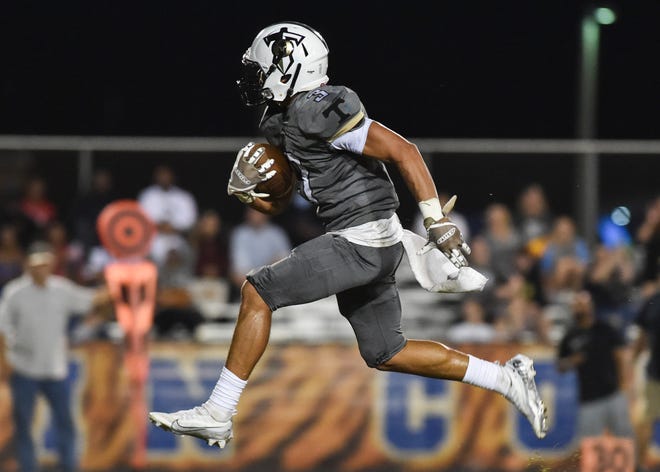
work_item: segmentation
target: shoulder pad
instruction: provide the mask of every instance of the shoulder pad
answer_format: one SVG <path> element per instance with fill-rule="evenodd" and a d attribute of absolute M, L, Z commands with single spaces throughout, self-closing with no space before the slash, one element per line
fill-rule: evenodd
<path fill-rule="evenodd" d="M 331 141 L 353 128 L 366 117 L 366 112 L 357 94 L 347 87 L 341 86 L 324 86 L 305 93 L 302 98 L 296 101 L 294 110 L 296 123 L 303 133 L 309 136 L 316 136 L 324 140 Z"/>

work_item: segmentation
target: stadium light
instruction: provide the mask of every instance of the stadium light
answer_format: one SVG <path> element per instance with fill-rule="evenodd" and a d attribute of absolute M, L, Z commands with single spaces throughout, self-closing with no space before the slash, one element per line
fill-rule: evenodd
<path fill-rule="evenodd" d="M 600 26 L 613 24 L 616 20 L 616 15 L 610 7 L 595 7 L 586 8 L 582 18 L 581 24 L 577 120 L 577 138 L 588 140 L 596 138 L 596 120 L 598 89 L 599 53 L 600 43 Z M 599 206 L 598 196 L 599 178 L 598 154 L 594 152 L 587 152 L 578 158 L 577 174 L 580 184 L 580 188 L 576 195 L 576 204 L 581 232 L 586 240 L 590 243 L 595 243 Z"/>
<path fill-rule="evenodd" d="M 613 24 L 616 20 L 616 13 L 611 8 L 605 7 L 600 7 L 595 9 L 594 16 L 597 22 L 601 25 L 609 25 Z"/>

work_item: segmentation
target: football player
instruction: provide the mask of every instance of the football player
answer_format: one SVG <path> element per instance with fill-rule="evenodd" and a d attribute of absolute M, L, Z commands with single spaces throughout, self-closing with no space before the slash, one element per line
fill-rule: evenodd
<path fill-rule="evenodd" d="M 384 164 L 388 163 L 399 171 L 422 212 L 429 239 L 425 250 L 439 250 L 458 267 L 467 266 L 466 256 L 470 251 L 458 228 L 447 215 L 456 198 L 441 208 L 434 183 L 417 146 L 368 116 L 357 94 L 345 86 L 331 85 L 327 74 L 329 49 L 323 37 L 311 27 L 291 21 L 269 25 L 259 33 L 243 57 L 243 77 L 237 82 L 243 99 L 248 106 L 268 105 L 259 126 L 266 139 L 285 153 L 299 178 L 299 192 L 316 207 L 327 233 L 296 247 L 286 259 L 250 272 L 242 288 L 240 310 L 227 360 L 210 398 L 200 406 L 173 413 L 151 412 L 149 418 L 155 425 L 175 433 L 196 436 L 222 448 L 232 437 L 232 420 L 243 388 L 268 344 L 272 312 L 286 306 L 306 303 L 336 294 L 339 310 L 353 327 L 364 362 L 372 368 L 464 382 L 501 393 L 525 415 L 539 439 L 547 432 L 546 409 L 536 389 L 532 359 L 519 354 L 502 365 L 477 358 L 433 341 L 406 339 L 401 328 L 401 307 L 394 276 L 404 251 L 401 241 L 403 230 L 396 214 L 399 201 Z M 273 177 L 274 171 L 267 166 L 256 167 L 247 148 L 239 152 L 229 180 L 228 193 L 259 210 L 271 214 L 281 211 L 287 202 L 266 200 L 255 190 L 258 183 Z"/>

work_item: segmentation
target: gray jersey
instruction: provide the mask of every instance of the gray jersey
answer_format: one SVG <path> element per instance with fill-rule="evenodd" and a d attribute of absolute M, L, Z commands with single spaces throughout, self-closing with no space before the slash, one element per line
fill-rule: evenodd
<path fill-rule="evenodd" d="M 392 216 L 399 204 L 395 190 L 383 163 L 371 158 L 333 147 L 331 142 L 343 134 L 365 124 L 366 113 L 358 97 L 352 90 L 342 86 L 323 86 L 314 90 L 296 95 L 287 109 L 268 108 L 260 125 L 261 131 L 271 144 L 275 145 L 284 151 L 296 172 L 299 180 L 299 193 L 317 207 L 317 214 L 323 222 L 327 230 L 337 230 Z"/>

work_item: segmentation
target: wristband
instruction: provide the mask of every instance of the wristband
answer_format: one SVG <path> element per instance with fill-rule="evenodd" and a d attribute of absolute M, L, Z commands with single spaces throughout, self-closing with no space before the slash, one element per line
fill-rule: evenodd
<path fill-rule="evenodd" d="M 432 218 L 434 221 L 438 221 L 444 217 L 441 206 L 437 197 L 435 197 L 430 199 L 418 202 L 418 205 L 424 219 L 428 218 Z"/>

